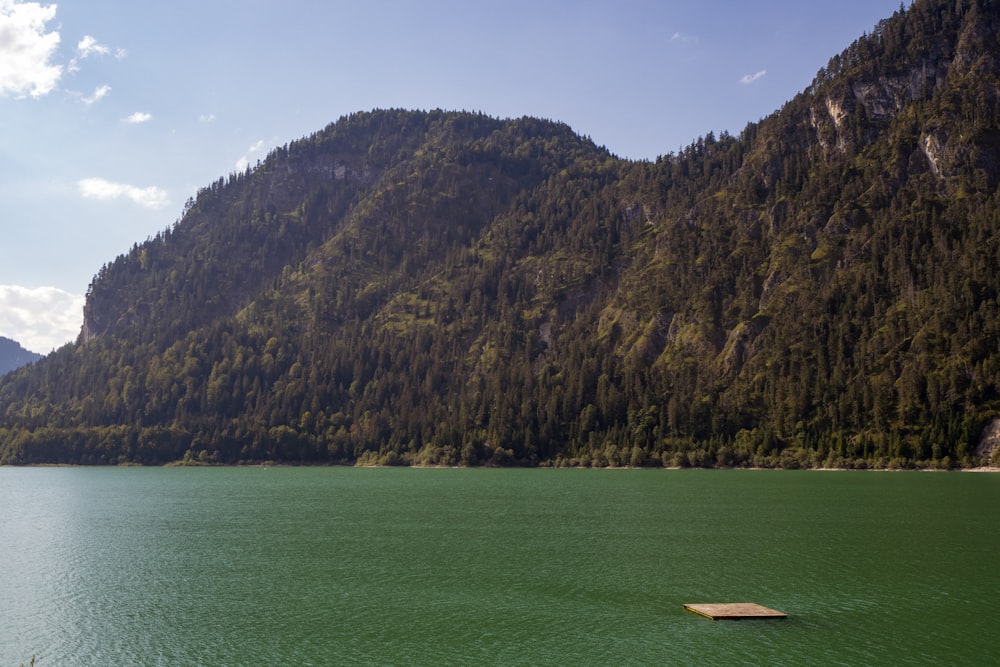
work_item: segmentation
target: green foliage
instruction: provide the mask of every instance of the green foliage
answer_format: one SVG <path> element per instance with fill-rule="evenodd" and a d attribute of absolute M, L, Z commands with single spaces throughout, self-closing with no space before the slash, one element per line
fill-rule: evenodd
<path fill-rule="evenodd" d="M 275 151 L 254 169 L 221 179 L 190 200 L 179 223 L 102 268 L 89 289 L 82 340 L 0 380 L 0 463 L 226 463 L 269 460 L 396 465 L 758 466 L 771 467 L 949 467 L 971 465 L 981 427 L 1000 410 L 1000 238 L 1000 141 L 996 140 L 999 43 L 987 27 L 1000 18 L 991 2 L 926 0 L 900 12 L 834 59 L 807 91 L 738 137 L 709 135 L 654 163 L 622 161 L 561 124 L 529 118 L 502 121 L 478 114 L 389 110 L 355 114 Z"/>

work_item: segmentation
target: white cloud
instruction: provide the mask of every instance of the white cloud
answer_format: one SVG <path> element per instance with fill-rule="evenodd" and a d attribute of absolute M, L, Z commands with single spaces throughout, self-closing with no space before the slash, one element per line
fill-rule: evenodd
<path fill-rule="evenodd" d="M 248 148 L 248 154 L 241 157 L 235 164 L 236 170 L 239 172 L 246 170 L 250 163 L 250 158 L 252 154 L 262 151 L 267 144 L 266 144 L 265 140 L 261 139 Z"/>
<path fill-rule="evenodd" d="M 108 55 L 111 51 L 108 46 L 98 43 L 96 39 L 90 35 L 86 35 L 78 42 L 77 49 L 77 54 L 79 58 L 84 59 L 94 55 Z"/>
<path fill-rule="evenodd" d="M 673 34 L 671 38 L 671 42 L 683 44 L 690 44 L 695 43 L 699 40 L 697 36 L 689 35 L 678 31 Z"/>
<path fill-rule="evenodd" d="M 749 74 L 745 75 L 740 79 L 740 83 L 746 85 L 752 84 L 767 75 L 767 70 L 761 70 L 753 74 Z"/>
<path fill-rule="evenodd" d="M 85 198 L 107 201 L 122 198 L 126 198 L 143 207 L 153 209 L 161 209 L 170 204 L 166 190 L 153 186 L 142 188 L 131 185 L 112 182 L 101 178 L 89 178 L 78 181 L 78 191 Z"/>
<path fill-rule="evenodd" d="M 200 123 L 210 123 L 215 122 L 216 118 L 215 114 L 205 114 L 201 115 L 198 119 Z"/>
<path fill-rule="evenodd" d="M 54 287 L 29 288 L 13 285 L 0 285 L 0 335 L 13 339 L 29 350 L 43 354 L 74 340 L 78 334 L 82 325 L 85 296 L 73 294 Z"/>
<path fill-rule="evenodd" d="M 86 35 L 77 43 L 76 56 L 70 60 L 67 68 L 69 72 L 74 73 L 80 70 L 79 62 L 92 56 L 105 56 L 112 53 L 112 49 L 108 46 L 99 42 L 92 36 Z M 113 51 L 115 59 L 120 60 L 124 59 L 128 52 L 122 48 L 118 48 Z"/>
<path fill-rule="evenodd" d="M 90 97 L 82 98 L 82 102 L 88 106 L 92 105 L 106 96 L 111 91 L 111 87 L 105 84 L 98 87 Z"/>
<path fill-rule="evenodd" d="M 122 118 L 123 122 L 131 124 L 139 124 L 147 122 L 152 119 L 152 115 L 148 113 L 144 112 L 136 112 L 123 119 Z"/>
<path fill-rule="evenodd" d="M 59 32 L 46 32 L 46 23 L 55 17 L 56 5 L 43 5 L 34 2 L 18 3 L 13 0 L 0 0 L 0 95 L 30 96 L 36 98 L 42 97 L 54 89 L 62 76 L 62 67 L 51 62 L 60 41 Z"/>

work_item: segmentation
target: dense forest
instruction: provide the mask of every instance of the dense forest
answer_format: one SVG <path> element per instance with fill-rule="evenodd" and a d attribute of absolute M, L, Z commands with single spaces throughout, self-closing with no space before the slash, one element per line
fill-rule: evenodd
<path fill-rule="evenodd" d="M 382 110 L 350 115 L 197 192 L 177 223 L 101 268 L 89 288 L 81 337 L 35 364 L 0 378 L 0 463 L 273 462 L 396 465 L 764 466 L 769 467 L 966 467 L 984 463 L 975 449 L 985 428 L 1000 416 L 1000 6 L 991 0 L 916 0 L 831 59 L 807 90 L 737 136 L 708 134 L 652 163 L 623 160 L 558 122 L 529 118 L 502 120 L 467 112 Z"/>

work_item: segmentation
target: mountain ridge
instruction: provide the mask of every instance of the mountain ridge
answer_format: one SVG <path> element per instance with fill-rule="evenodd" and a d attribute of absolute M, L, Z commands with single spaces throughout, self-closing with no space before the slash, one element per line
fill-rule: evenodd
<path fill-rule="evenodd" d="M 998 70 L 997 7 L 987 0 L 916 1 L 831 60 L 808 89 L 738 136 L 709 134 L 654 162 L 623 161 L 557 122 L 534 119 L 501 120 L 463 112 L 383 110 L 356 113 L 273 152 L 257 166 L 201 189 L 176 225 L 103 267 L 90 286 L 80 341 L 0 383 L 0 460 L 8 462 L 285 461 L 401 464 L 944 467 L 976 465 L 978 436 L 1000 412 L 997 299 Z"/>
<path fill-rule="evenodd" d="M 6 337 L 0 336 L 0 376 L 11 371 L 26 365 L 34 363 L 43 358 L 43 355 L 27 350 L 18 342 Z"/>

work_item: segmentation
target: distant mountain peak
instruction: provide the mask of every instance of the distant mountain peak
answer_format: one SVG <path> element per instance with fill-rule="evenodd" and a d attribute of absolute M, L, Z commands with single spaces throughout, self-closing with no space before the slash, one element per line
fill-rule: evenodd
<path fill-rule="evenodd" d="M 0 376 L 23 366 L 34 363 L 44 356 L 33 352 L 24 348 L 17 342 L 6 337 L 0 336 Z"/>

